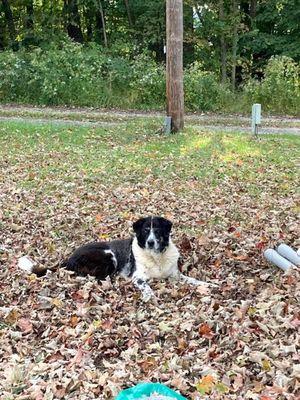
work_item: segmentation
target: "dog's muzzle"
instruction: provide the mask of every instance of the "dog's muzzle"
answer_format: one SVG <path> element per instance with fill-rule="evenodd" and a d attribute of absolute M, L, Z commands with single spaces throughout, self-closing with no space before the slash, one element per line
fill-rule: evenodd
<path fill-rule="evenodd" d="M 153 249 L 155 245 L 155 241 L 152 239 L 148 240 L 147 241 L 147 246 L 149 249 Z"/>
<path fill-rule="evenodd" d="M 151 232 L 149 236 L 146 241 L 146 249 L 151 250 L 155 250 L 153 251 L 158 252 L 160 248 L 160 244 L 159 241 L 152 232 Z"/>

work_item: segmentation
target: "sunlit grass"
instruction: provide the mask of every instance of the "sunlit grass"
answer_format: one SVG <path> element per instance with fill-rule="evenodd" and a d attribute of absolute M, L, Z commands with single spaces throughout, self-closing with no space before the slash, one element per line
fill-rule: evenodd
<path fill-rule="evenodd" d="M 234 133 L 204 133 L 190 126 L 182 133 L 170 136 L 155 133 L 158 121 L 145 119 L 126 123 L 119 126 L 107 128 L 92 128 L 80 126 L 61 126 L 50 124 L 7 122 L 0 122 L 0 153 L 2 162 L 6 162 L 9 167 L 21 170 L 22 179 L 17 182 L 17 186 L 31 188 L 38 187 L 48 189 L 62 182 L 71 182 L 79 179 L 96 180 L 104 179 L 114 184 L 121 184 L 127 181 L 142 181 L 149 178 L 179 179 L 183 180 L 194 179 L 201 179 L 205 184 L 218 185 L 228 176 L 241 181 L 253 195 L 260 191 L 259 181 L 276 175 L 276 179 L 283 183 L 278 186 L 281 191 L 288 191 L 297 175 L 296 161 L 299 156 L 300 138 L 295 136 L 267 136 L 255 141 L 249 135 Z"/>

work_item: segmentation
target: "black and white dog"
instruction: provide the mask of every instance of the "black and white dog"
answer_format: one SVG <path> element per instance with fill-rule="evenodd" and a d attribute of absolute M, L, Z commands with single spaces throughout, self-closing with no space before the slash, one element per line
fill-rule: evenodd
<path fill-rule="evenodd" d="M 154 294 L 148 283 L 150 279 L 160 279 L 171 278 L 194 285 L 207 285 L 207 283 L 195 279 L 181 274 L 178 268 L 179 253 L 170 236 L 172 224 L 169 220 L 161 217 L 147 217 L 140 219 L 133 224 L 133 228 L 135 235 L 133 238 L 121 240 L 115 240 L 107 242 L 96 242 L 85 245 L 77 249 L 62 265 L 67 269 L 75 272 L 80 275 L 91 275 L 100 280 L 104 280 L 108 276 L 121 275 L 132 280 L 133 284 L 141 290 L 143 300 L 148 301 Z"/>

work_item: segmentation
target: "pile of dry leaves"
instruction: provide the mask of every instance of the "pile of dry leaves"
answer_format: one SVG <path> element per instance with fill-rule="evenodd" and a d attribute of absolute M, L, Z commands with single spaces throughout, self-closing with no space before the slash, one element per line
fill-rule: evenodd
<path fill-rule="evenodd" d="M 299 348 L 299 270 L 286 275 L 262 259 L 262 249 L 282 241 L 299 248 L 299 222 L 291 211 L 297 202 L 295 193 L 282 199 L 268 184 L 255 201 L 235 179 L 226 179 L 221 187 L 210 187 L 194 179 L 184 182 L 175 179 L 171 182 L 145 177 L 143 183 L 130 182 L 114 187 L 98 181 L 85 184 L 80 176 L 74 177 L 75 186 L 64 184 L 54 193 L 20 188 L 14 171 L 2 185 L 1 201 L 6 207 L 0 211 L 1 233 L 0 310 L 0 392 L 3 399 L 111 399 L 122 389 L 143 381 L 161 382 L 179 391 L 189 399 L 248 399 L 259 400 L 280 399 L 295 400 L 299 385 L 300 369 Z M 174 221 L 174 239 L 182 254 L 181 270 L 192 276 L 215 283 L 219 286 L 210 290 L 166 282 L 152 284 L 160 303 L 142 303 L 139 293 L 130 283 L 120 279 L 99 284 L 92 278 L 78 278 L 63 269 L 41 278 L 25 274 L 16 267 L 18 258 L 27 254 L 37 263 L 51 266 L 81 244 L 91 240 L 125 237 L 129 234 L 132 221 L 141 216 L 150 214 L 163 215 Z"/>

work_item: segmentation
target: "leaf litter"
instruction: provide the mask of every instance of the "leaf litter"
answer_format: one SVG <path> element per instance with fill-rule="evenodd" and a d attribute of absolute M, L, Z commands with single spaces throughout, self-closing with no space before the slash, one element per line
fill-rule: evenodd
<path fill-rule="evenodd" d="M 7 178 L 1 180 L 1 207 L 0 336 L 0 392 L 3 399 L 112 399 L 121 390 L 143 381 L 162 382 L 190 399 L 279 399 L 295 400 L 300 387 L 299 327 L 300 323 L 299 305 L 300 283 L 299 270 L 285 275 L 262 259 L 262 249 L 281 241 L 299 248 L 299 221 L 295 212 L 291 212 L 297 205 L 297 196 L 291 185 L 288 196 L 275 189 L 283 184 L 275 177 L 254 181 L 260 189 L 259 198 L 250 196 L 246 180 L 243 185 L 234 176 L 228 177 L 216 186 L 192 177 L 183 179 L 175 175 L 171 180 L 145 173 L 138 181 L 127 176 L 117 179 L 86 179 L 75 166 L 70 166 L 71 176 L 58 174 L 42 181 L 39 177 L 31 189 L 19 184 L 30 169 L 35 174 L 44 155 L 36 155 L 26 161 L 10 161 L 0 165 Z M 49 272 L 42 279 L 18 269 L 18 260 L 24 256 L 40 265 L 53 266 L 77 246 L 88 241 L 129 236 L 133 220 L 147 214 L 164 215 L 174 221 L 174 240 L 181 252 L 180 269 L 189 275 L 216 284 L 210 290 L 169 282 L 154 282 L 153 287 L 159 303 L 143 303 L 134 287 L 120 278 L 98 284 L 92 277 L 80 278 L 65 270 Z M 57 179 L 52 191 L 43 189 L 47 180 Z M 61 163 L 63 154 L 55 154 L 57 166 Z"/>

